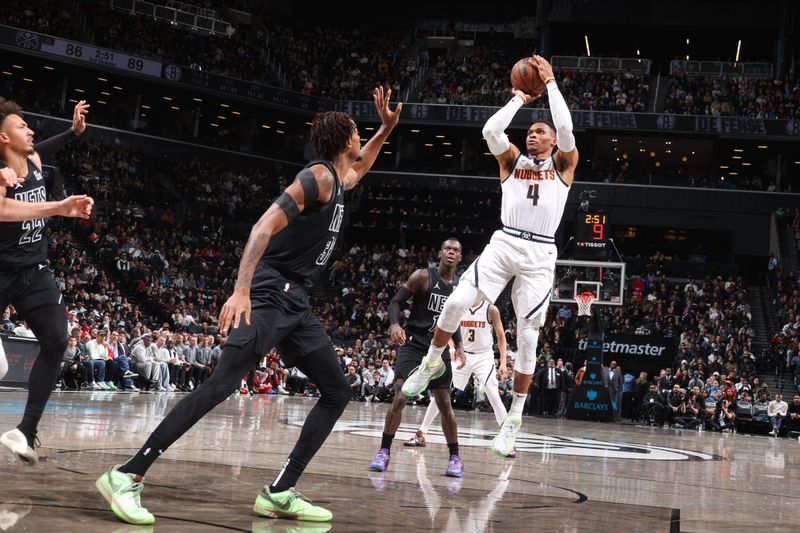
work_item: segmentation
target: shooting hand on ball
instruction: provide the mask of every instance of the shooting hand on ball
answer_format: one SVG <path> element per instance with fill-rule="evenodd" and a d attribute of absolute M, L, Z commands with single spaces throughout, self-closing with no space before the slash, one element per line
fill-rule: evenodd
<path fill-rule="evenodd" d="M 540 78 L 546 83 L 550 80 L 555 80 L 554 72 L 550 63 L 544 58 L 535 54 L 532 58 L 533 65 L 537 68 Z"/>

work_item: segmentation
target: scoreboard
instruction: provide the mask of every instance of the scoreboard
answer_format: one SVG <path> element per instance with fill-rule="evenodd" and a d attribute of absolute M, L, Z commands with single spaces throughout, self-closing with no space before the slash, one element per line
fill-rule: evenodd
<path fill-rule="evenodd" d="M 609 238 L 607 220 L 607 214 L 596 211 L 578 211 L 575 223 L 575 259 L 588 260 L 603 261 L 607 260 L 608 254 Z"/>

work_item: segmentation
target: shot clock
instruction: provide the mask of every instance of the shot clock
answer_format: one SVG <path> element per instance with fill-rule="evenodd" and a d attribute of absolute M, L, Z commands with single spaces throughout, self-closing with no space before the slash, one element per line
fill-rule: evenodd
<path fill-rule="evenodd" d="M 575 259 L 603 261 L 607 259 L 608 240 L 610 235 L 608 234 L 609 228 L 607 224 L 607 215 L 601 212 L 583 211 L 579 210 L 575 222 Z"/>

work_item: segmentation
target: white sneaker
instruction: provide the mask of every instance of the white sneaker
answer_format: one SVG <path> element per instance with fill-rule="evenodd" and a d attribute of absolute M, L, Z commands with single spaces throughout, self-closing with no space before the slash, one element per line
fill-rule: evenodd
<path fill-rule="evenodd" d="M 29 466 L 35 465 L 38 461 L 38 455 L 35 450 L 28 446 L 27 439 L 19 429 L 15 428 L 0 435 L 0 443 L 4 446 L 22 462 Z"/>
<path fill-rule="evenodd" d="M 193 380 L 189 380 L 189 386 L 188 384 L 189 391 L 193 391 L 195 389 L 194 382 Z"/>
<path fill-rule="evenodd" d="M 8 370 L 8 365 L 6 356 L 2 344 L 2 340 L 0 340 L 0 380 L 7 374 Z"/>
<path fill-rule="evenodd" d="M 132 392 L 140 392 L 140 389 L 135 386 L 132 386 L 127 389 L 128 390 L 130 390 Z"/>
<path fill-rule="evenodd" d="M 174 392 L 176 390 L 174 386 L 171 384 L 169 384 L 166 390 L 170 392 Z"/>
<path fill-rule="evenodd" d="M 108 390 L 115 391 L 119 390 L 113 382 L 105 382 L 105 384 Z"/>
<path fill-rule="evenodd" d="M 281 385 L 280 384 L 277 388 L 277 392 L 280 394 L 284 395 L 288 395 L 289 394 L 287 390 Z"/>
<path fill-rule="evenodd" d="M 510 455 L 515 450 L 515 437 L 521 426 L 521 419 L 509 416 L 507 416 L 501 427 L 498 435 L 493 439 L 491 447 L 492 451 L 503 457 Z"/>
<path fill-rule="evenodd" d="M 102 388 L 97 382 L 93 381 L 92 383 L 91 381 L 90 388 L 93 390 L 102 390 Z"/>
<path fill-rule="evenodd" d="M 446 372 L 446 366 L 444 360 L 437 358 L 438 364 L 429 364 L 426 356 L 418 367 L 412 371 L 404 383 L 401 390 L 404 395 L 411 398 L 418 396 L 424 392 L 432 380 L 436 379 Z"/>

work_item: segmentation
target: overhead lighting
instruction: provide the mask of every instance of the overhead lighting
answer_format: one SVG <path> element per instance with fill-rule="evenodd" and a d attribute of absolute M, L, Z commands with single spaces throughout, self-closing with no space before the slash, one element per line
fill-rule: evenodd
<path fill-rule="evenodd" d="M 686 44 L 689 45 L 690 43 L 690 39 L 688 36 L 686 39 Z"/>
<path fill-rule="evenodd" d="M 261 127 L 265 129 L 271 129 L 271 126 L 270 126 L 266 124 L 262 124 L 262 126 Z"/>
<path fill-rule="evenodd" d="M 390 155 L 392 155 L 393 152 L 389 151 L 383 151 L 383 154 Z"/>
<path fill-rule="evenodd" d="M 739 160 L 743 159 L 742 158 L 742 156 L 732 156 L 732 159 Z"/>
<path fill-rule="evenodd" d="M 237 111 L 232 111 L 232 114 L 235 115 L 241 115 L 241 113 Z M 311 123 L 306 123 L 309 124 Z"/>
<path fill-rule="evenodd" d="M 279 120 L 275 121 L 279 124 L 285 125 L 286 123 L 285 121 L 281 120 Z"/>
<path fill-rule="evenodd" d="M 660 167 L 661 166 L 661 162 L 660 161 L 656 161 L 655 164 L 656 167 Z"/>
<path fill-rule="evenodd" d="M 686 60 L 688 61 L 690 58 L 689 54 L 686 55 Z"/>
<path fill-rule="evenodd" d="M 688 157 L 686 156 L 682 156 L 681 160 L 682 162 L 686 162 L 688 161 Z"/>
<path fill-rule="evenodd" d="M 23 69 L 23 67 L 19 65 L 10 65 L 14 68 L 19 69 Z"/>
<path fill-rule="evenodd" d="M 591 57 L 590 47 L 589 42 L 588 35 L 584 35 L 585 45 L 586 49 L 587 57 Z"/>
<path fill-rule="evenodd" d="M 97 100 L 97 103 L 102 104 L 107 104 L 107 102 L 103 100 Z"/>
<path fill-rule="evenodd" d="M 219 124 L 214 123 L 210 123 L 210 126 L 215 127 L 219 127 Z"/>
<path fill-rule="evenodd" d="M 204 101 L 200 98 L 195 97 L 194 96 L 193 101 L 200 102 Z"/>
<path fill-rule="evenodd" d="M 176 110 L 180 110 L 180 107 L 176 106 L 171 106 L 170 105 L 171 109 Z"/>
<path fill-rule="evenodd" d="M 640 51 L 638 48 L 636 51 L 636 55 L 639 56 L 640 56 Z"/>
<path fill-rule="evenodd" d="M 439 134 L 435 136 L 437 139 L 441 139 L 445 138 L 445 135 Z"/>
<path fill-rule="evenodd" d="M 654 151 L 652 151 L 649 153 L 650 157 L 654 157 L 656 156 L 656 152 Z"/>
<path fill-rule="evenodd" d="M 224 116 L 219 115 L 216 117 L 223 120 L 227 120 L 228 119 Z"/>
<path fill-rule="evenodd" d="M 8 75 L 14 75 L 11 72 L 7 71 L 2 71 L 3 74 Z"/>
<path fill-rule="evenodd" d="M 483 155 L 485 156 L 489 156 L 494 155 L 490 152 L 484 152 Z"/>
<path fill-rule="evenodd" d="M 55 68 L 51 66 L 45 65 L 42 67 L 47 70 L 51 70 L 51 71 L 55 70 Z"/>
<path fill-rule="evenodd" d="M 739 153 L 743 152 L 743 149 L 739 148 L 732 150 L 735 152 L 741 152 Z"/>
<path fill-rule="evenodd" d="M 148 116 L 144 113 L 141 113 L 140 115 L 141 117 L 145 117 Z"/>
<path fill-rule="evenodd" d="M 758 145 L 757 148 L 762 149 L 766 149 L 769 147 L 766 145 Z"/>
<path fill-rule="evenodd" d="M 141 108 L 146 109 L 150 109 L 152 108 L 148 105 L 141 105 Z"/>
<path fill-rule="evenodd" d="M 162 96 L 162 100 L 163 99 L 167 101 L 172 101 L 172 98 L 167 96 Z"/>
<path fill-rule="evenodd" d="M 443 142 L 442 145 L 445 146 L 450 146 L 453 144 L 450 142 Z"/>
<path fill-rule="evenodd" d="M 672 151 L 668 149 L 669 150 L 664 151 L 668 154 L 671 154 L 672 152 Z"/>
<path fill-rule="evenodd" d="M 276 130 L 277 133 L 281 134 L 285 134 L 285 131 L 281 130 Z"/>
<path fill-rule="evenodd" d="M 111 93 L 103 91 L 101 91 L 100 95 L 110 96 L 111 94 Z"/>
<path fill-rule="evenodd" d="M 695 155 L 695 151 L 693 151 L 692 150 L 691 155 Z"/>
<path fill-rule="evenodd" d="M 68 101 L 72 103 L 76 103 L 79 102 L 75 99 L 69 99 Z"/>
<path fill-rule="evenodd" d="M 123 90 L 123 87 L 119 86 L 113 86 L 113 89 L 118 90 Z"/>
<path fill-rule="evenodd" d="M 795 161 L 794 163 L 798 165 L 800 165 L 800 161 Z"/>
<path fill-rule="evenodd" d="M 448 158 L 452 158 L 453 156 L 453 154 L 444 154 L 444 157 Z"/>
<path fill-rule="evenodd" d="M 33 80 L 33 79 L 25 77 L 22 79 L 27 82 L 32 82 Z"/>
<path fill-rule="evenodd" d="M 106 82 L 109 81 L 105 78 L 101 77 L 97 77 L 98 82 L 99 81 Z"/>
<path fill-rule="evenodd" d="M 733 176 L 737 176 L 739 174 L 736 172 L 729 172 L 729 175 Z"/>
<path fill-rule="evenodd" d="M 376 129 L 373 127 L 365 127 L 364 129 L 367 131 L 373 131 Z"/>
<path fill-rule="evenodd" d="M 743 161 L 742 166 L 752 166 L 752 164 L 748 162 L 744 162 Z"/>
<path fill-rule="evenodd" d="M 420 133 L 420 130 L 418 129 L 411 129 L 410 132 L 415 133 Z"/>
<path fill-rule="evenodd" d="M 83 93 L 86 92 L 82 89 L 79 89 L 78 88 L 74 89 L 74 91 L 79 93 Z"/>
<path fill-rule="evenodd" d="M 433 144 L 431 143 L 425 143 L 424 146 L 429 147 L 433 147 Z"/>
<path fill-rule="evenodd" d="M 720 165 L 720 167 L 718 168 L 723 169 L 727 169 L 730 167 L 726 165 Z"/>
<path fill-rule="evenodd" d="M 735 58 L 735 64 L 739 62 L 740 53 L 742 41 L 740 38 L 738 41 L 736 53 Z"/>
<path fill-rule="evenodd" d="M 221 103 L 220 104 L 221 107 L 229 108 L 230 106 L 229 104 Z"/>

